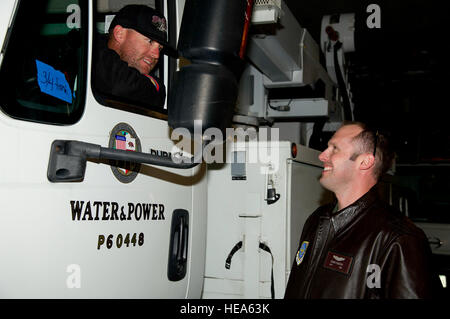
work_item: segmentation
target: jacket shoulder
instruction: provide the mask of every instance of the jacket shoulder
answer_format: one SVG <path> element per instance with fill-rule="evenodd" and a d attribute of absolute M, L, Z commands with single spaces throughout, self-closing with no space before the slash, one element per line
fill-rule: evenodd
<path fill-rule="evenodd" d="M 407 217 L 394 208 L 386 206 L 386 219 L 383 226 L 383 230 L 386 234 L 387 241 L 380 259 L 380 266 L 382 267 L 383 277 L 389 288 L 384 290 L 385 298 L 429 298 L 433 296 L 434 290 L 438 288 L 437 278 L 433 272 L 431 257 L 431 250 L 429 246 L 427 238 L 423 230 L 418 227 Z"/>
<path fill-rule="evenodd" d="M 414 224 L 413 221 L 404 215 L 397 209 L 385 203 L 380 203 L 378 209 L 380 210 L 379 215 L 383 215 L 382 219 L 383 221 L 382 226 L 383 230 L 391 233 L 396 237 L 410 236 L 421 239 L 426 239 L 426 237 L 422 229 L 421 229 Z"/>

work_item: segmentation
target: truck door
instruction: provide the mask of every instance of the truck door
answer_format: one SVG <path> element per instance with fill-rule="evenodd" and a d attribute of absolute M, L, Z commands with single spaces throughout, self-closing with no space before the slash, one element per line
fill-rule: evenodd
<path fill-rule="evenodd" d="M 109 147 L 170 156 L 174 143 L 170 140 L 166 109 L 154 110 L 111 98 L 109 103 L 100 104 L 94 95 L 91 86 L 92 48 L 96 35 L 103 30 L 107 17 L 132 1 L 41 0 L 37 1 L 19 1 L 13 10 L 14 1 L 2 1 L 0 7 L 0 41 L 4 40 L 0 68 L 0 128 L 4 136 L 0 172 L 0 298 L 180 298 L 200 296 L 204 269 L 205 233 L 204 218 L 206 214 L 204 167 L 182 170 L 106 161 L 88 161 L 84 180 L 68 183 L 51 183 L 47 177 L 50 149 L 53 141 L 58 139 L 83 141 Z M 148 1 L 148 5 L 165 12 L 166 16 L 176 17 L 176 1 Z M 161 58 L 158 72 L 169 88 L 169 58 Z M 168 18 L 173 30 L 178 24 L 175 19 Z"/>

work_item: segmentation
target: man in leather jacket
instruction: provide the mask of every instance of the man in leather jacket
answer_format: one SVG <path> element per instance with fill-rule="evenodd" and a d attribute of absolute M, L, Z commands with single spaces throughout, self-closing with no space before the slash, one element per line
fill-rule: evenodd
<path fill-rule="evenodd" d="M 176 51 L 167 42 L 167 25 L 165 17 L 152 8 L 144 5 L 127 5 L 118 12 L 112 21 L 109 28 L 109 36 L 100 36 L 94 49 L 93 86 L 94 91 L 103 98 L 110 98 L 119 97 L 129 102 L 151 107 L 160 107 L 164 105 L 166 94 L 165 86 L 159 78 L 149 74 L 155 67 L 159 59 L 160 53 L 166 53 L 176 57 Z"/>
<path fill-rule="evenodd" d="M 436 283 L 430 264 L 431 251 L 425 234 L 408 219 L 381 201 L 377 191 L 377 182 L 380 176 L 390 168 L 394 154 L 389 150 L 387 139 L 382 135 L 369 129 L 362 123 L 352 122 L 342 126 L 328 142 L 328 148 L 318 156 L 325 165 L 319 183 L 336 194 L 336 202 L 319 208 L 309 217 L 304 226 L 298 251 L 294 259 L 284 298 L 369 298 L 373 299 L 396 298 L 430 298 Z"/>

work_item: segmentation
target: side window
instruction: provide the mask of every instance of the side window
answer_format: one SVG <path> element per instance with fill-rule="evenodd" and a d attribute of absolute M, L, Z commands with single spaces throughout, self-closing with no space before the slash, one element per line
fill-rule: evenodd
<path fill-rule="evenodd" d="M 164 6 L 169 3 L 166 13 L 168 32 L 168 42 L 173 44 L 175 36 L 169 31 L 177 25 L 171 18 L 170 12 L 174 12 L 175 5 L 171 1 L 155 0 L 135 0 L 127 1 L 123 0 L 113 1 L 98 0 L 94 1 L 93 12 L 94 19 L 93 40 L 91 83 L 94 96 L 100 104 L 125 111 L 162 119 L 167 119 L 167 108 L 166 110 L 168 92 L 167 86 L 167 74 L 174 73 L 174 67 L 169 67 L 177 62 L 175 58 L 170 58 L 161 52 L 157 63 L 151 70 L 148 77 L 141 75 L 137 68 L 130 67 L 130 62 L 120 58 L 116 50 L 109 49 L 110 36 L 108 32 L 110 24 L 117 12 L 125 6 L 134 4 L 145 5 L 159 12 L 164 12 Z M 149 93 L 150 89 L 144 93 L 147 84 L 152 88 L 157 88 L 158 93 Z M 140 59 L 142 55 L 136 55 L 136 61 Z M 138 47 L 134 52 L 140 52 Z M 129 67 L 123 67 L 127 62 Z"/>
<path fill-rule="evenodd" d="M 85 91 L 87 44 L 87 12 L 86 1 L 70 0 L 49 0 L 29 1 L 21 0 L 18 4 L 5 48 L 4 55 L 0 68 L 0 107 L 7 114 L 15 118 L 43 123 L 61 125 L 75 124 L 80 118 L 83 112 L 85 101 Z"/>

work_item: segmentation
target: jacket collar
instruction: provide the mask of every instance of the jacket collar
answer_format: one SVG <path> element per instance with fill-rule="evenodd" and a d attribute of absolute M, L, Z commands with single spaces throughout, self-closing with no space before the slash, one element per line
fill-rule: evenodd
<path fill-rule="evenodd" d="M 350 205 L 336 212 L 330 211 L 330 215 L 333 226 L 336 234 L 338 233 L 348 225 L 352 223 L 363 212 L 375 202 L 378 198 L 378 188 L 376 184 L 365 194 L 353 203 Z"/>

